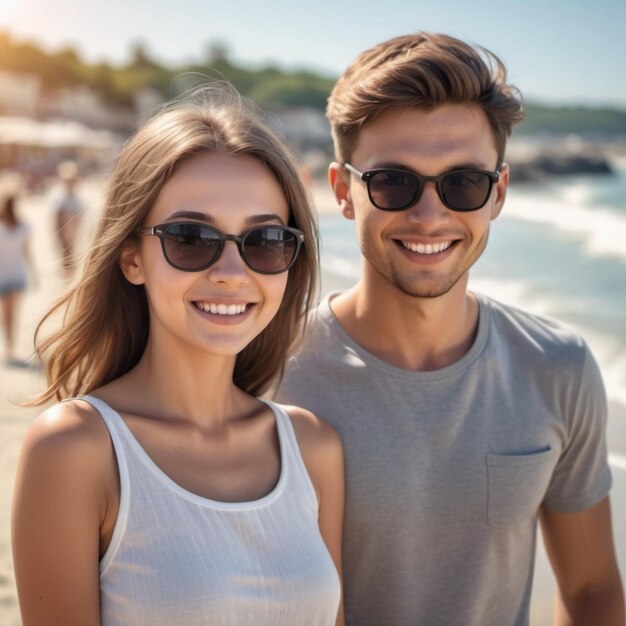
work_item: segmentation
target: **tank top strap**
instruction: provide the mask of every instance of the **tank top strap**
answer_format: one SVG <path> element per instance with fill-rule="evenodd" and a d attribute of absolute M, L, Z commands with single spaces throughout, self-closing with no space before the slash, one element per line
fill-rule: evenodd
<path fill-rule="evenodd" d="M 104 401 L 89 395 L 84 395 L 74 399 L 83 401 L 91 405 L 100 415 L 105 423 L 113 441 L 115 451 L 118 456 L 124 456 L 122 453 L 122 441 L 126 433 L 126 428 L 120 415 L 115 411 Z M 117 462 L 120 463 L 120 458 Z"/>
<path fill-rule="evenodd" d="M 292 488 L 305 495 L 317 509 L 318 505 L 317 495 L 304 461 L 295 433 L 291 419 L 283 405 L 267 400 L 261 400 L 272 410 L 275 416 L 279 435 L 279 439 L 283 448 L 281 453 L 283 461 L 288 465 L 281 470 L 291 476 Z"/>
<path fill-rule="evenodd" d="M 101 572 L 105 571 L 120 547 L 129 516 L 131 496 L 131 474 L 129 469 L 128 446 L 123 444 L 126 437 L 126 429 L 121 416 L 104 401 L 89 395 L 83 395 L 73 399 L 83 401 L 91 405 L 100 415 L 106 426 L 111 438 L 116 458 L 120 484 L 120 500 L 117 518 L 109 546 L 100 563 Z"/>
<path fill-rule="evenodd" d="M 128 447 L 123 444 L 126 437 L 126 428 L 120 415 L 115 411 L 104 401 L 89 395 L 84 395 L 73 399 L 83 401 L 91 405 L 101 416 L 109 432 L 112 441 L 117 463 L 120 480 L 122 500 L 121 505 L 122 509 L 125 509 L 127 504 L 127 497 L 130 487 L 130 478 L 128 452 Z"/>

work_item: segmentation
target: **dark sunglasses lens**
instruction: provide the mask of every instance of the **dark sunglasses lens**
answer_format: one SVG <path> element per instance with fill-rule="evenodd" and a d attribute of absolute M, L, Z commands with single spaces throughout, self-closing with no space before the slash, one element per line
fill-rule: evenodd
<path fill-rule="evenodd" d="M 288 230 L 278 227 L 260 227 L 248 232 L 243 242 L 243 252 L 245 260 L 251 269 L 260 273 L 272 274 L 286 271 L 294 261 L 298 250 L 298 239 L 296 235 Z"/>
<path fill-rule="evenodd" d="M 211 228 L 201 224 L 186 223 L 184 224 L 173 224 L 165 228 L 163 239 L 167 258 L 174 267 L 185 270 L 197 270 L 208 266 L 217 259 L 221 246 L 220 234 Z"/>
<path fill-rule="evenodd" d="M 452 209 L 464 211 L 475 210 L 482 207 L 487 201 L 491 188 L 491 178 L 486 174 L 481 172 L 470 170 L 460 170 L 451 172 L 444 176 L 441 182 L 441 191 L 445 204 Z"/>
<path fill-rule="evenodd" d="M 389 170 L 374 173 L 369 180 L 369 188 L 370 198 L 375 206 L 383 210 L 401 210 L 411 205 L 415 200 L 419 194 L 420 186 L 419 180 L 413 174 L 406 172 Z"/>

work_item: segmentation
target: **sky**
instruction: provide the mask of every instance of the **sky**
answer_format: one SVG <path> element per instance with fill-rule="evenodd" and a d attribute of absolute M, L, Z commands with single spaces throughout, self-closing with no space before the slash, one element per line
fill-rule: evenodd
<path fill-rule="evenodd" d="M 271 63 L 286 69 L 309 69 L 336 77 L 358 53 L 387 38 L 419 30 L 442 32 L 485 46 L 500 56 L 508 67 L 510 80 L 517 85 L 528 100 L 545 103 L 603 105 L 626 108 L 626 0 L 426 0 L 309 0 L 0 0 L 0 31 L 7 31 L 19 40 L 35 41 L 51 52 L 71 44 L 88 61 L 106 61 L 120 65 L 129 59 L 131 43 L 141 41 L 156 60 L 172 66 L 202 59 L 211 40 L 226 44 L 234 61 L 255 67 Z"/>

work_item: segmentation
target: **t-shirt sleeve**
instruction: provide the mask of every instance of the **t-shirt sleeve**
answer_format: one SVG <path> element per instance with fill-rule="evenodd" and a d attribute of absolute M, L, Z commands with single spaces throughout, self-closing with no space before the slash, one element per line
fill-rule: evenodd
<path fill-rule="evenodd" d="M 606 443 L 607 399 L 600 371 L 597 363 L 586 345 L 583 362 L 580 377 L 574 381 L 569 395 L 572 401 L 564 403 L 566 414 L 563 415 L 568 437 L 565 447 L 558 461 L 543 503 L 547 508 L 562 512 L 573 512 L 585 510 L 596 504 L 608 494 L 612 481 L 608 460 Z"/>

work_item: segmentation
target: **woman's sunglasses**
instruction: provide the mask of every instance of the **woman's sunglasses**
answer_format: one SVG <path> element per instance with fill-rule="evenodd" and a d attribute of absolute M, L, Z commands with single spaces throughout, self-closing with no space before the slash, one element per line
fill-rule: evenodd
<path fill-rule="evenodd" d="M 383 168 L 361 172 L 348 163 L 344 163 L 345 168 L 366 182 L 370 201 L 376 208 L 386 211 L 399 211 L 407 209 L 418 202 L 427 181 L 434 181 L 440 199 L 447 208 L 456 211 L 474 211 L 483 207 L 489 198 L 493 184 L 499 180 L 499 172 L 494 172 L 470 168 L 457 169 L 446 172 L 438 176 L 423 176 L 408 170 Z"/>
<path fill-rule="evenodd" d="M 148 227 L 138 228 L 137 235 L 154 235 L 159 237 L 165 259 L 170 265 L 179 270 L 191 272 L 204 270 L 216 262 L 220 256 L 226 241 L 233 241 L 237 244 L 241 257 L 250 269 L 261 274 L 277 274 L 287 271 L 295 261 L 304 239 L 303 233 L 297 229 L 283 226 L 260 226 L 252 228 L 241 235 L 224 234 L 211 226 L 193 222 L 175 222 Z"/>

